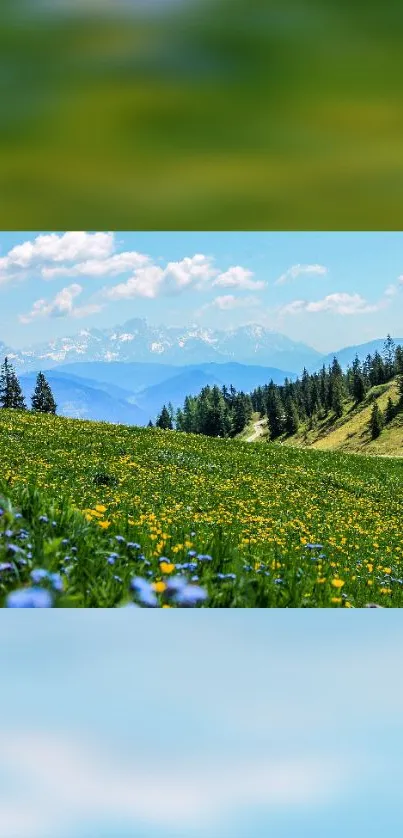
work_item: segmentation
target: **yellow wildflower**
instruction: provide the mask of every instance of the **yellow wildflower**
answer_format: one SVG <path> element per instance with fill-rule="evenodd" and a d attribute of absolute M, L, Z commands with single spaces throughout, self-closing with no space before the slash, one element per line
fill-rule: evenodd
<path fill-rule="evenodd" d="M 166 574 L 170 574 L 175 569 L 175 565 L 173 563 L 167 562 L 161 562 L 160 564 L 160 568 L 162 572 Z"/>

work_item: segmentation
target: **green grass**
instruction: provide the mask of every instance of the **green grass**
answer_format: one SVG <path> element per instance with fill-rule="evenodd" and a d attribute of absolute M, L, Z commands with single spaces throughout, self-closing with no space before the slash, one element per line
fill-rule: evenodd
<path fill-rule="evenodd" d="M 390 395 L 395 404 L 398 399 L 398 387 L 395 379 L 389 383 L 373 387 L 367 394 L 364 402 L 358 406 L 351 400 L 345 402 L 343 416 L 338 418 L 332 413 L 316 422 L 313 428 L 309 427 L 309 422 L 301 423 L 297 433 L 291 437 L 280 438 L 283 444 L 300 447 L 312 447 L 319 450 L 340 450 L 345 452 L 394 456 L 403 456 L 403 413 L 398 414 L 383 430 L 381 434 L 376 440 L 372 440 L 368 425 L 374 401 L 377 401 L 380 410 L 384 413 Z"/>
<path fill-rule="evenodd" d="M 361 607 L 371 601 L 390 606 L 403 606 L 403 549 L 401 532 L 403 485 L 403 460 L 299 449 L 283 445 L 256 445 L 236 440 L 215 439 L 154 429 L 139 429 L 0 410 L 0 473 L 5 477 L 0 492 L 0 562 L 12 566 L 0 571 L 0 597 L 3 605 L 11 591 L 28 585 L 32 569 L 42 568 L 63 575 L 63 591 L 54 594 L 55 604 L 63 606 L 114 607 L 130 601 L 129 584 L 134 575 L 145 578 L 156 587 L 158 605 L 174 604 L 165 587 L 173 577 L 182 576 L 208 593 L 208 607 Z M 306 548 L 307 543 L 320 543 L 323 548 Z M 235 574 L 223 579 L 218 574 Z"/>

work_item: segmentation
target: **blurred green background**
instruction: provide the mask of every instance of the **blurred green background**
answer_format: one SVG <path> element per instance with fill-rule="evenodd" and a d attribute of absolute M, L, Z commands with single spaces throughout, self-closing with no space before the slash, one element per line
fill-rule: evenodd
<path fill-rule="evenodd" d="M 355 2 L 293 2 L 246 0 L 150 0 L 146 3 L 132 2 L 3 0 L 0 24 L 0 227 L 7 229 L 403 229 L 403 4 L 397 1 L 366 5 Z"/>

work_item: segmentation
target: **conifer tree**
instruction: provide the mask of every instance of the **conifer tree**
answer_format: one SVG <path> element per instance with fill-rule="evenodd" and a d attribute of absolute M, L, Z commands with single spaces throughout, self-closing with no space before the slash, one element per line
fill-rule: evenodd
<path fill-rule="evenodd" d="M 10 408 L 20 410 L 25 410 L 26 408 L 24 397 L 16 374 L 12 365 L 6 357 L 0 371 L 0 407 L 5 408 Z"/>
<path fill-rule="evenodd" d="M 277 387 L 271 379 L 268 390 L 267 407 L 268 424 L 270 433 L 270 439 L 272 440 L 280 436 L 284 429 L 284 410 L 278 387 Z"/>
<path fill-rule="evenodd" d="M 395 352 L 395 345 L 393 340 L 389 334 L 388 334 L 383 347 L 383 354 L 385 375 L 386 381 L 393 377 L 394 372 Z"/>
<path fill-rule="evenodd" d="M 156 422 L 156 427 L 166 430 L 172 430 L 173 426 L 171 417 L 166 405 L 164 405 L 160 414 Z"/>
<path fill-rule="evenodd" d="M 343 414 L 342 386 L 342 382 L 339 376 L 333 381 L 332 392 L 332 408 L 337 418 L 340 418 Z"/>
<path fill-rule="evenodd" d="M 32 410 L 35 412 L 39 412 L 55 414 L 57 405 L 56 405 L 51 388 L 43 373 L 39 372 L 37 377 L 35 389 L 31 399 Z"/>
<path fill-rule="evenodd" d="M 360 363 L 357 355 L 353 363 L 352 367 L 351 386 L 352 394 L 357 404 L 361 403 L 364 400 L 366 388 L 365 387 L 365 382 Z"/>
<path fill-rule="evenodd" d="M 297 432 L 299 425 L 299 420 L 297 408 L 295 402 L 290 398 L 288 398 L 285 405 L 285 429 L 287 434 L 291 436 Z"/>
<path fill-rule="evenodd" d="M 383 418 L 377 402 L 375 400 L 371 414 L 369 425 L 370 430 L 372 439 L 376 439 L 380 434 L 382 430 L 383 424 Z"/>
<path fill-rule="evenodd" d="M 385 423 L 389 423 L 394 418 L 395 412 L 395 407 L 393 402 L 390 396 L 389 395 L 385 413 Z"/>

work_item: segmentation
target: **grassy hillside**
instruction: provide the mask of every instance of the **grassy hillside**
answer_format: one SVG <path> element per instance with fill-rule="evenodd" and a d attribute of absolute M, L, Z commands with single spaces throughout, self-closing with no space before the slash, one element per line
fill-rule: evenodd
<path fill-rule="evenodd" d="M 310 428 L 308 423 L 303 423 L 300 427 L 297 434 L 292 437 L 282 440 L 285 444 L 316 448 L 320 450 L 330 450 L 335 449 L 353 453 L 358 453 L 397 456 L 403 456 L 403 413 L 398 414 L 392 421 L 386 425 L 377 439 L 372 440 L 368 425 L 374 401 L 378 403 L 380 410 L 384 413 L 390 395 L 395 404 L 398 399 L 397 381 L 394 380 L 386 384 L 371 388 L 362 404 L 357 406 L 351 401 L 345 403 L 343 416 L 338 420 L 332 413 L 324 419 L 319 421 L 315 427 Z"/>
<path fill-rule="evenodd" d="M 6 604 L 10 591 L 27 588 L 33 571 L 35 586 L 57 605 L 116 606 L 133 600 L 143 604 L 172 605 L 206 604 L 211 607 L 271 607 L 362 606 L 372 601 L 386 605 L 403 606 L 403 548 L 401 534 L 403 483 L 403 460 L 356 456 L 277 445 L 255 445 L 237 440 L 215 439 L 153 429 L 141 429 L 0 410 L 0 473 L 5 477 L 0 493 L 0 598 Z M 130 592 L 132 578 L 142 579 Z"/>

